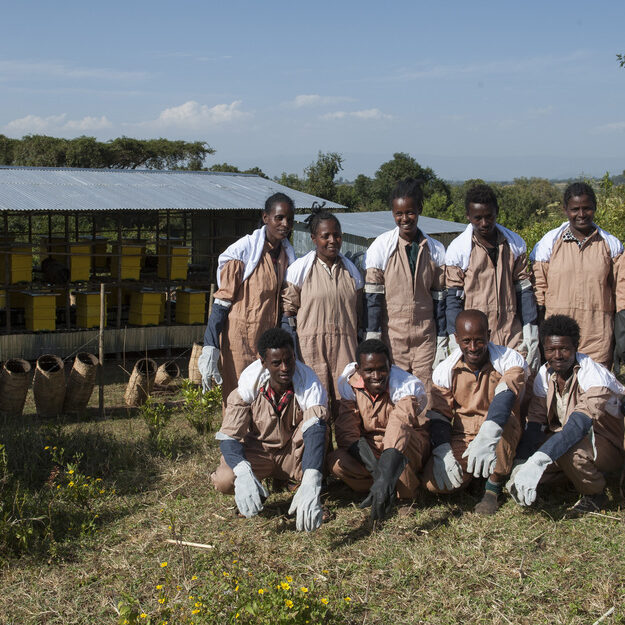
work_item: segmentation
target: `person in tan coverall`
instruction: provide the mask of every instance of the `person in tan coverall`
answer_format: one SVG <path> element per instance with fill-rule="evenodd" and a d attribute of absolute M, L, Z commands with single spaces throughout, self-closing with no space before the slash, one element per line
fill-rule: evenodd
<path fill-rule="evenodd" d="M 286 194 L 278 193 L 267 199 L 262 216 L 264 227 L 230 245 L 219 258 L 219 285 L 205 333 L 203 351 L 197 364 L 202 374 L 204 388 L 210 388 L 213 382 L 220 384 L 223 378 L 222 393 L 225 408 L 230 393 L 237 385 L 238 378 L 246 367 L 256 359 L 256 344 L 263 331 L 277 325 L 279 321 L 279 298 L 288 265 L 296 259 L 287 239 L 291 232 L 294 218 L 294 203 Z"/>
<path fill-rule="evenodd" d="M 498 508 L 498 497 L 502 490 L 503 480 L 511 471 L 517 445 L 521 435 L 520 406 L 528 373 L 527 363 L 517 351 L 489 342 L 488 318 L 480 310 L 464 310 L 456 318 L 456 340 L 459 347 L 434 370 L 431 396 L 431 408 L 429 412 L 432 454 L 424 470 L 422 479 L 430 492 L 451 492 L 464 487 L 475 477 L 488 478 L 483 499 L 474 507 L 477 514 L 494 514 Z"/>
<path fill-rule="evenodd" d="M 353 361 L 357 346 L 358 314 L 362 295 L 363 279 L 357 267 L 347 258 L 340 253 L 342 238 L 341 226 L 337 218 L 326 210 L 312 213 L 309 223 L 311 238 L 316 248 L 289 266 L 282 295 L 283 316 L 281 327 L 291 333 L 299 350 L 302 361 L 313 369 L 328 392 L 332 417 L 337 416 L 339 395 L 336 384 L 339 376 L 347 364 Z"/>
<path fill-rule="evenodd" d="M 530 256 L 534 276 L 536 296 L 539 309 L 539 319 L 556 314 L 564 314 L 576 320 L 580 327 L 581 336 L 579 350 L 607 368 L 611 368 L 613 359 L 614 327 L 615 311 L 619 315 L 620 321 L 625 323 L 625 272 L 623 268 L 623 245 L 617 238 L 592 223 L 596 210 L 596 197 L 593 189 L 587 183 L 572 183 L 564 192 L 564 211 L 569 221 L 549 232 L 536 244 Z"/>
<path fill-rule="evenodd" d="M 429 452 L 429 436 L 425 414 L 427 399 L 423 382 L 392 364 L 388 347 L 378 339 L 369 339 L 359 345 L 356 354 L 356 362 L 348 364 L 339 380 L 341 398 L 338 417 L 335 423 L 337 449 L 329 453 L 327 463 L 330 471 L 357 492 L 370 492 L 361 507 L 371 505 L 372 519 L 382 519 L 390 512 L 396 495 L 401 499 L 415 498 L 419 482 L 418 475 Z"/>
<path fill-rule="evenodd" d="M 465 195 L 466 214 L 469 224 L 465 232 L 451 242 L 446 251 L 445 263 L 446 267 L 445 281 L 447 290 L 446 301 L 446 322 L 451 352 L 454 347 L 455 319 L 463 308 L 480 310 L 487 315 L 491 332 L 490 340 L 494 343 L 516 349 L 524 356 L 533 371 L 537 371 L 540 365 L 536 302 L 527 265 L 526 244 L 520 236 L 497 223 L 499 209 L 496 195 L 490 185 L 480 184 L 470 188 Z"/>
<path fill-rule="evenodd" d="M 433 363 L 442 360 L 446 354 L 447 336 L 445 325 L 444 272 L 445 249 L 441 243 L 424 234 L 418 227 L 418 218 L 421 213 L 423 204 L 423 193 L 420 183 L 414 179 L 408 178 L 397 183 L 391 195 L 392 212 L 398 228 L 378 236 L 366 252 L 364 260 L 365 272 L 366 338 L 379 338 L 389 345 L 393 363 L 416 376 L 429 386 Z"/>
<path fill-rule="evenodd" d="M 623 444 L 624 428 L 620 405 L 625 389 L 608 370 L 577 350 L 580 340 L 580 328 L 574 320 L 564 315 L 554 315 L 543 322 L 539 331 L 546 361 L 540 369 L 534 383 L 525 430 L 517 455 L 518 465 L 514 470 L 507 488 L 521 505 L 530 505 L 535 501 L 537 485 L 568 479 L 582 496 L 570 510 L 574 513 L 598 512 L 609 502 L 604 492 L 606 481 L 603 474 L 621 469 L 624 457 Z"/>
<path fill-rule="evenodd" d="M 269 476 L 284 481 L 290 479 L 301 482 L 288 513 L 297 512 L 297 529 L 309 531 L 319 527 L 323 518 L 320 500 L 322 474 L 327 436 L 327 394 L 313 370 L 295 359 L 291 336 L 281 328 L 272 328 L 261 335 L 258 344 L 259 359 L 245 369 L 239 379 L 238 386 L 230 394 L 220 430 L 216 435 L 222 455 L 220 465 L 211 476 L 215 488 L 222 493 L 233 494 L 240 514 L 247 517 L 256 516 L 263 508 L 263 501 L 269 495 L 260 482 Z"/>

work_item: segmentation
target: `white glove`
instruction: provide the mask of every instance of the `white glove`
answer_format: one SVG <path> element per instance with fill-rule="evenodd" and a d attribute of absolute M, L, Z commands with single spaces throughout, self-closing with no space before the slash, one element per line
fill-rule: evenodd
<path fill-rule="evenodd" d="M 198 359 L 198 369 L 202 377 L 202 387 L 205 392 L 211 389 L 214 383 L 221 386 L 223 380 L 218 368 L 218 363 L 220 352 L 215 346 L 206 345 L 202 348 L 202 352 Z"/>
<path fill-rule="evenodd" d="M 518 466 L 512 474 L 508 484 L 512 483 L 508 488 L 511 495 L 519 505 L 530 506 L 536 499 L 538 484 L 546 468 L 552 463 L 552 459 L 548 455 L 543 452 L 537 451 L 523 464 Z"/>
<path fill-rule="evenodd" d="M 323 513 L 320 500 L 322 476 L 321 472 L 316 469 L 306 469 L 299 487 L 293 498 L 291 505 L 288 511 L 289 516 L 297 511 L 296 524 L 297 531 L 311 531 L 321 527 Z"/>
<path fill-rule="evenodd" d="M 517 350 L 524 356 L 530 368 L 533 372 L 537 372 L 540 366 L 539 338 L 538 331 L 538 326 L 531 324 L 525 324 L 522 329 L 523 333 L 523 340 Z"/>
<path fill-rule="evenodd" d="M 448 344 L 449 353 L 450 355 L 459 347 L 455 337 L 455 334 L 450 334 L 448 338 L 449 339 Z"/>
<path fill-rule="evenodd" d="M 476 437 L 469 444 L 462 457 L 467 459 L 467 472 L 471 474 L 475 477 L 481 477 L 488 478 L 494 470 L 496 463 L 496 454 L 495 449 L 501 437 L 503 430 L 498 424 L 491 420 L 486 420 L 480 428 Z"/>
<path fill-rule="evenodd" d="M 382 332 L 378 332 L 368 331 L 365 336 L 365 340 L 374 339 L 381 340 L 382 336 Z"/>
<path fill-rule="evenodd" d="M 257 479 L 254 474 L 248 461 L 241 461 L 234 467 L 233 471 L 236 477 L 234 482 L 235 500 L 237 506 L 240 513 L 247 518 L 257 515 L 263 508 L 263 500 L 269 496 L 268 492 Z"/>
<path fill-rule="evenodd" d="M 451 445 L 448 443 L 443 443 L 434 448 L 432 452 L 433 462 L 433 475 L 436 486 L 441 490 L 453 490 L 462 486 L 463 480 L 463 471 L 461 466 L 452 453 Z"/>
<path fill-rule="evenodd" d="M 437 346 L 436 353 L 432 369 L 434 370 L 448 355 L 448 346 L 449 340 L 447 336 L 437 336 Z"/>

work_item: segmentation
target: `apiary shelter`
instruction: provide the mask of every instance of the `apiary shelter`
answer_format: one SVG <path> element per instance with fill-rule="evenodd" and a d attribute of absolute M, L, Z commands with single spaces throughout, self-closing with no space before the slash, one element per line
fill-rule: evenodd
<path fill-rule="evenodd" d="M 258 175 L 210 172 L 13 167 L 0 167 L 0 360 L 15 357 L 33 359 L 48 351 L 64 357 L 96 340 L 99 323 L 99 285 L 105 284 L 106 300 L 105 352 L 135 351 L 188 346 L 203 336 L 218 256 L 229 244 L 256 228 L 266 199 L 275 192 L 285 192 L 300 210 L 324 199 L 290 189 Z M 342 205 L 325 202 L 330 211 L 343 209 Z"/>

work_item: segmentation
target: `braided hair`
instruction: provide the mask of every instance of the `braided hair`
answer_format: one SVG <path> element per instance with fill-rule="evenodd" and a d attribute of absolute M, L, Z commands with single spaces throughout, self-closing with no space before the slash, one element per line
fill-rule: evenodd
<path fill-rule="evenodd" d="M 311 210 L 311 214 L 304 220 L 311 234 L 315 235 L 322 221 L 330 220 L 334 220 L 339 229 L 341 229 L 341 225 L 337 217 L 330 212 L 324 209 L 325 202 L 319 203 L 315 201 L 312 205 Z"/>

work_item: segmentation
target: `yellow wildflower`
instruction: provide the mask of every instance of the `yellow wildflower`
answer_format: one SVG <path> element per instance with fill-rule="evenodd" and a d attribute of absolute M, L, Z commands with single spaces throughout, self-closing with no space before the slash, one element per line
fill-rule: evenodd
<path fill-rule="evenodd" d="M 49 446 L 45 446 L 44 449 L 44 450 L 48 450 L 51 448 Z"/>
<path fill-rule="evenodd" d="M 351 598 L 349 596 L 345 596 L 347 597 L 344 597 L 344 601 L 348 603 L 351 602 Z"/>
<path fill-rule="evenodd" d="M 168 566 L 168 565 L 167 561 L 165 561 L 160 564 L 161 569 L 162 568 L 164 568 Z"/>
<path fill-rule="evenodd" d="M 285 599 L 285 604 L 288 609 L 289 607 L 289 609 L 293 607 L 293 602 L 291 600 L 287 599 L 286 601 Z"/>
<path fill-rule="evenodd" d="M 329 573 L 329 571 L 324 569 L 323 571 L 322 569 L 322 573 L 327 574 Z"/>
<path fill-rule="evenodd" d="M 327 605 L 329 601 L 328 600 L 327 598 L 323 597 L 322 599 L 321 597 L 321 602 L 325 605 Z"/>
<path fill-rule="evenodd" d="M 145 613 L 141 613 L 140 616 L 140 618 L 144 619 L 147 618 L 147 614 Z"/>
<path fill-rule="evenodd" d="M 287 582 L 292 582 L 293 580 L 294 579 L 290 576 L 286 576 L 286 578 L 285 578 Z"/>
<path fill-rule="evenodd" d="M 161 590 L 163 588 L 162 584 L 158 584 L 160 585 L 156 585 L 156 588 L 157 590 Z"/>
<path fill-rule="evenodd" d="M 238 592 L 239 588 L 239 587 L 238 583 L 235 588 L 235 592 Z"/>
<path fill-rule="evenodd" d="M 264 588 L 260 588 L 258 591 L 259 596 L 260 595 L 263 595 L 265 593 L 265 589 Z"/>
<path fill-rule="evenodd" d="M 198 609 L 194 609 L 196 610 L 192 610 L 192 614 L 194 614 L 194 615 L 199 613 L 201 611 Z"/>
<path fill-rule="evenodd" d="M 302 593 L 306 593 L 308 592 L 308 588 L 303 586 L 299 588 Z"/>
<path fill-rule="evenodd" d="M 166 598 L 164 597 L 162 597 L 158 599 L 158 601 L 160 604 L 164 604 L 166 600 Z"/>
<path fill-rule="evenodd" d="M 71 468 L 68 472 L 68 474 L 72 475 L 74 472 L 73 468 L 72 470 Z"/>
<path fill-rule="evenodd" d="M 191 579 L 193 581 L 197 580 L 199 578 L 195 575 L 193 575 Z"/>
<path fill-rule="evenodd" d="M 72 481 L 70 481 L 68 485 L 69 487 L 73 487 L 74 486 L 74 482 Z"/>
<path fill-rule="evenodd" d="M 233 560 L 233 562 L 231 563 L 235 564 L 239 561 L 237 560 Z"/>
<path fill-rule="evenodd" d="M 282 582 L 280 585 L 280 587 L 284 590 L 290 590 L 291 587 L 290 586 L 287 582 Z"/>

